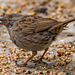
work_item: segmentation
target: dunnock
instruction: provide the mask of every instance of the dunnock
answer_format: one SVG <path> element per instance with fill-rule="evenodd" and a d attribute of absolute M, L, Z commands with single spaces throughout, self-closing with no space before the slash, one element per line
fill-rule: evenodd
<path fill-rule="evenodd" d="M 47 51 L 50 44 L 54 41 L 56 37 L 64 28 L 69 22 L 74 21 L 75 21 L 75 18 L 73 19 L 62 22 L 59 22 L 53 19 L 49 18 L 43 18 L 39 16 L 27 15 L 28 16 L 17 14 L 10 14 L 8 15 L 7 15 L 2 18 L 0 18 L 0 24 L 2 24 L 6 26 L 8 30 L 10 37 L 13 43 L 17 46 L 23 49 L 26 49 L 28 51 L 32 51 L 32 55 L 24 64 L 20 65 L 16 64 L 19 66 L 25 66 L 28 62 L 28 61 L 34 57 L 37 53 L 37 51 L 39 51 L 45 49 L 45 51 L 42 56 L 39 60 L 43 60 L 42 59 L 44 55 Z"/>

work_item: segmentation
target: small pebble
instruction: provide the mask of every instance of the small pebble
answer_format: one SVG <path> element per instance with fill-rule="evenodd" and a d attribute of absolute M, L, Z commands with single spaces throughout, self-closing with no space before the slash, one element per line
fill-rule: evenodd
<path fill-rule="evenodd" d="M 40 72 L 40 74 L 43 74 L 43 72 Z"/>
<path fill-rule="evenodd" d="M 47 71 L 47 73 L 50 73 L 50 71 Z"/>
<path fill-rule="evenodd" d="M 35 8 L 34 10 L 35 12 L 46 13 L 47 9 L 48 8 Z"/>
<path fill-rule="evenodd" d="M 23 70 L 23 72 L 26 72 L 26 70 Z"/>
<path fill-rule="evenodd" d="M 31 74 L 33 72 L 29 71 L 28 70 L 28 74 Z"/>

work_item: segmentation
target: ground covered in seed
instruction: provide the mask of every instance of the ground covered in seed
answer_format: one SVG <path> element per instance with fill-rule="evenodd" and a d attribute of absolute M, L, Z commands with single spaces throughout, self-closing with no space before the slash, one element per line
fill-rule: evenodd
<path fill-rule="evenodd" d="M 4 26 L 0 26 L 0 75 L 75 75 L 75 22 L 71 22 L 73 23 L 69 23 L 66 29 L 67 30 L 64 30 L 50 46 L 49 49 L 45 55 L 42 62 L 35 63 L 34 60 L 36 60 L 40 58 L 43 53 L 44 50 L 39 52 L 38 53 L 28 64 L 26 67 L 21 67 L 21 68 L 16 66 L 15 61 L 19 62 L 17 63 L 19 64 L 24 63 L 31 55 L 32 54 L 30 50 L 30 52 L 25 51 L 21 49 L 20 49 L 13 44 L 12 41 L 11 41 L 6 28 Z M 0 16 L 3 16 L 7 14 L 16 13 L 20 13 L 24 15 L 38 15 L 43 17 L 56 19 L 60 21 L 62 21 L 75 17 L 75 7 L 70 0 L 65 1 L 61 0 L 0 0 Z M 46 63 L 43 63 L 44 62 Z"/>

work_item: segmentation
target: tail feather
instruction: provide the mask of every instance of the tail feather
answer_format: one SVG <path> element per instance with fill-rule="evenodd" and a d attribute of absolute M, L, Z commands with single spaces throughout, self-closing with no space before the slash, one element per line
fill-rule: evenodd
<path fill-rule="evenodd" d="M 73 21 L 75 21 L 75 18 L 68 20 L 60 23 L 52 27 L 50 30 L 52 30 L 61 26 L 64 27 L 69 23 Z"/>
<path fill-rule="evenodd" d="M 75 18 L 69 20 L 67 20 L 62 23 L 65 24 L 69 23 L 73 21 L 75 21 Z"/>

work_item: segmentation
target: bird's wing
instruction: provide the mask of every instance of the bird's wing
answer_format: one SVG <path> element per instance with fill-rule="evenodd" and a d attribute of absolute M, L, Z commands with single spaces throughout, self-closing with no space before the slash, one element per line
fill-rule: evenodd
<path fill-rule="evenodd" d="M 54 26 L 59 23 L 61 23 L 57 21 L 52 19 L 44 18 L 40 21 L 39 20 L 35 29 L 35 32 L 38 32 L 46 30 L 53 27 Z"/>
<path fill-rule="evenodd" d="M 20 19 L 20 22 L 19 20 L 16 26 L 17 27 L 13 27 L 16 29 L 22 32 L 22 34 L 30 34 L 35 33 L 46 30 L 49 28 L 51 28 L 55 25 L 59 23 L 58 21 L 52 19 L 39 17 L 40 16 L 24 16 L 24 17 Z"/>

